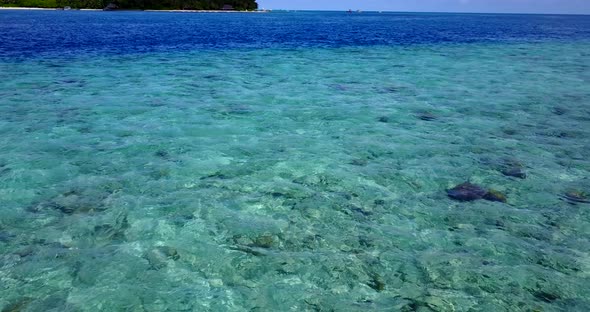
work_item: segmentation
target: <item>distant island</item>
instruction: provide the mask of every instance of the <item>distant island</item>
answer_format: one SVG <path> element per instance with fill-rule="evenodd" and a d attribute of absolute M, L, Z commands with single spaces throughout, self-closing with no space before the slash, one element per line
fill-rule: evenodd
<path fill-rule="evenodd" d="M 126 10 L 223 10 L 230 11 L 235 10 L 240 11 L 255 10 L 259 7 L 255 0 L 0 0 L 0 7 L 22 7 L 55 8 L 90 9 L 102 9 L 113 10 L 117 9 Z"/>

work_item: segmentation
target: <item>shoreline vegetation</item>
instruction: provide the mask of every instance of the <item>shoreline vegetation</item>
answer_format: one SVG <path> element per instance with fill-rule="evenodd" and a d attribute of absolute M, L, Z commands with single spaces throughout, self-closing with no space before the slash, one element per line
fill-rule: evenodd
<path fill-rule="evenodd" d="M 168 10 L 164 9 L 160 10 L 151 10 L 147 9 L 143 10 L 139 9 L 119 9 L 118 11 L 132 11 L 155 12 L 170 12 L 193 13 L 267 13 L 271 10 L 244 10 L 240 11 L 236 10 L 191 10 L 187 9 L 183 10 Z M 51 8 L 29 7 L 0 7 L 0 10 L 35 10 L 58 11 L 63 11 L 63 8 Z M 86 11 L 109 11 L 111 10 L 82 8 L 80 9 L 75 9 L 73 10 Z"/>
<path fill-rule="evenodd" d="M 0 0 L 0 9 L 42 10 L 103 10 L 107 11 L 124 10 L 158 11 L 173 12 L 258 12 L 258 5 L 255 0 Z"/>

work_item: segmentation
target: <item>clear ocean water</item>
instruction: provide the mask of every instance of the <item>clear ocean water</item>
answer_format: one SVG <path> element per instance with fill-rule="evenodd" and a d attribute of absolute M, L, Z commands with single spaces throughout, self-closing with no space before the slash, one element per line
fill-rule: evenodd
<path fill-rule="evenodd" d="M 11 311 L 590 311 L 590 16 L 304 12 L 256 14 L 202 14 L 126 12 L 0 11 L 0 309 Z M 468 180 L 507 202 L 483 200 L 459 201 L 449 197 L 446 191 Z"/>

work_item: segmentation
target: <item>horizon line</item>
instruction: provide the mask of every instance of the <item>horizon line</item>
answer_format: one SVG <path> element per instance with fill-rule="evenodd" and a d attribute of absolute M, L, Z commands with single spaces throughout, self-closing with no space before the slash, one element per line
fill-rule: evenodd
<path fill-rule="evenodd" d="M 589 16 L 590 12 L 586 13 L 574 13 L 562 12 L 558 13 L 544 12 L 497 12 L 489 11 L 491 12 L 477 11 L 405 11 L 383 10 L 358 10 L 354 9 L 351 13 L 365 12 L 388 13 L 427 13 L 434 14 L 438 13 L 461 14 L 506 14 L 529 15 L 574 15 Z M 348 8 L 347 10 L 338 9 L 285 9 L 263 8 L 259 8 L 259 10 L 280 11 L 296 11 L 319 12 L 349 12 Z"/>

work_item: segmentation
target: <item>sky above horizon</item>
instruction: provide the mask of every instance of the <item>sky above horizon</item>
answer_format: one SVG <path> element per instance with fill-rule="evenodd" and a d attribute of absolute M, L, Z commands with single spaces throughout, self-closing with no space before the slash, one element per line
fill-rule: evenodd
<path fill-rule="evenodd" d="M 438 12 L 487 12 L 510 13 L 561 13 L 590 14 L 590 0 L 363 0 L 258 0 L 259 8 L 272 9 L 307 10 L 347 10 L 386 11 Z"/>

